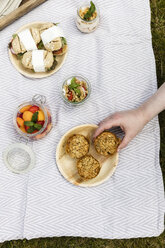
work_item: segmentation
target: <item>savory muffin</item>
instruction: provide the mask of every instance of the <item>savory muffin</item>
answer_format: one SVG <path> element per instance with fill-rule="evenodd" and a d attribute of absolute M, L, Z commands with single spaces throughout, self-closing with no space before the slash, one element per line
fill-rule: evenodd
<path fill-rule="evenodd" d="M 100 170 L 100 163 L 91 155 L 87 155 L 83 157 L 77 161 L 77 167 L 79 175 L 85 179 L 90 179 L 94 178 L 99 174 Z"/>
<path fill-rule="evenodd" d="M 70 137 L 69 138 L 66 145 L 66 151 L 70 156 L 70 157 L 79 159 L 80 158 L 87 154 L 89 150 L 89 142 L 86 138 L 85 136 L 78 134 L 76 134 Z"/>
<path fill-rule="evenodd" d="M 105 131 L 107 132 L 104 132 L 97 136 L 94 142 L 94 144 L 96 151 L 100 154 L 104 156 L 106 156 L 114 154 L 117 150 L 118 146 L 120 143 L 120 139 L 117 138 L 115 134 Z"/>

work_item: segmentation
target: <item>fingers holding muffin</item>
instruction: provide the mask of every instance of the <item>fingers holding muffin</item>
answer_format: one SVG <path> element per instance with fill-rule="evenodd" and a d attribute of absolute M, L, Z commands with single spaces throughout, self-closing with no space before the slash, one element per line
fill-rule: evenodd
<path fill-rule="evenodd" d="M 120 143 L 120 139 L 114 134 L 110 132 L 106 131 L 104 132 L 103 132 L 96 137 L 94 141 L 94 145 L 97 152 L 98 153 L 101 155 L 105 156 L 112 155 L 116 152 L 117 152 L 118 147 Z"/>

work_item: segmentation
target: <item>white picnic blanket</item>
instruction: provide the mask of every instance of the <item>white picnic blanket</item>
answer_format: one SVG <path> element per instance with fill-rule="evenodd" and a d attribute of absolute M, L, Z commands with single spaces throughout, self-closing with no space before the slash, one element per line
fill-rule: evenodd
<path fill-rule="evenodd" d="M 78 0 L 49 0 L 8 27 L 0 33 L 0 139 L 0 153 L 10 144 L 18 141 L 19 137 L 14 129 L 12 119 L 16 107 L 23 102 L 31 99 L 34 94 L 44 94 L 53 114 L 54 127 L 50 134 L 42 140 L 34 142 L 33 146 L 37 159 L 36 167 L 29 174 L 19 175 L 13 174 L 5 166 L 1 157 L 0 164 L 0 242 L 13 239 L 59 236 L 78 236 L 108 238 L 130 238 L 135 237 L 158 236 L 164 229 L 163 221 L 164 209 L 164 195 L 161 171 L 159 164 L 159 127 L 157 118 L 151 121 L 144 129 L 120 154 L 120 160 L 114 175 L 102 185 L 92 188 L 82 188 L 72 185 L 63 178 L 58 170 L 55 160 L 56 147 L 62 135 L 71 128 L 77 125 L 92 123 L 96 124 L 108 115 L 120 110 L 130 109 L 136 107 L 156 91 L 155 64 L 151 41 L 149 0 L 112 0 L 96 1 L 100 8 L 101 16 L 100 26 L 93 34 L 82 34 L 77 30 L 74 19 Z M 12 35 L 20 26 L 33 21 L 43 21 L 60 22 L 66 34 L 69 46 L 69 53 L 66 62 L 60 71 L 49 78 L 34 80 L 26 78 L 17 72 L 8 59 L 7 45 Z M 63 102 L 60 93 L 62 83 L 70 74 L 82 74 L 91 81 L 92 91 L 89 101 L 78 107 L 70 108 Z"/>

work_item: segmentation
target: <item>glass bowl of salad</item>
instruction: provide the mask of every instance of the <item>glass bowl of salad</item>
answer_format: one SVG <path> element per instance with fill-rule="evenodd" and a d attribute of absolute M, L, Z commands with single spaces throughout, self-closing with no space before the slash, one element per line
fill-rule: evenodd
<path fill-rule="evenodd" d="M 64 81 L 62 88 L 62 96 L 65 102 L 71 105 L 78 105 L 84 103 L 89 97 L 91 92 L 91 88 L 90 83 L 85 77 L 79 75 L 77 76 L 73 75 L 75 76 L 71 76 Z"/>

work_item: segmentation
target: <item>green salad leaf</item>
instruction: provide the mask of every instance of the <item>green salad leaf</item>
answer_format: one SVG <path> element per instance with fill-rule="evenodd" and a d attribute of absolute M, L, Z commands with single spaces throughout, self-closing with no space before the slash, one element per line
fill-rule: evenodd
<path fill-rule="evenodd" d="M 14 34 L 12 35 L 13 39 L 16 38 L 17 34 Z"/>
<path fill-rule="evenodd" d="M 32 133 L 36 130 L 34 126 L 32 126 L 27 129 L 27 133 Z"/>
<path fill-rule="evenodd" d="M 73 90 L 79 86 L 80 86 L 80 85 L 76 83 L 76 78 L 74 76 L 71 81 L 71 83 L 68 87 L 69 89 L 73 89 Z"/>
<path fill-rule="evenodd" d="M 32 117 L 31 122 L 37 122 L 38 118 L 38 112 L 35 112 Z"/>
<path fill-rule="evenodd" d="M 11 41 L 8 46 L 10 48 L 12 48 L 12 41 Z M 12 36 L 13 40 L 17 35 L 18 34 L 13 34 Z"/>
<path fill-rule="evenodd" d="M 32 120 L 30 121 L 26 121 L 25 120 L 24 125 L 30 128 L 27 129 L 27 133 L 32 133 L 37 130 L 39 131 L 42 127 L 42 125 L 37 123 L 36 123 L 38 119 L 38 112 L 35 112 L 32 117 Z"/>
<path fill-rule="evenodd" d="M 88 11 L 84 16 L 84 20 L 89 20 L 89 19 L 94 13 L 96 9 L 96 8 L 93 2 L 91 0 L 90 5 L 90 7 Z"/>
<path fill-rule="evenodd" d="M 34 126 L 35 129 L 40 130 L 42 127 L 42 125 L 40 124 L 35 123 Z"/>
<path fill-rule="evenodd" d="M 11 42 L 8 44 L 8 48 L 11 49 L 12 47 L 12 42 Z"/>
<path fill-rule="evenodd" d="M 63 45 L 67 45 L 67 43 L 66 38 L 63 37 L 61 38 L 62 42 Z"/>
<path fill-rule="evenodd" d="M 81 92 L 80 89 L 74 89 L 75 93 L 77 93 L 78 96 L 81 96 Z"/>
<path fill-rule="evenodd" d="M 42 49 L 44 49 L 45 48 L 43 43 L 42 40 L 38 43 L 38 45 L 37 46 L 39 50 Z"/>
<path fill-rule="evenodd" d="M 22 59 L 22 57 L 24 53 L 18 53 L 17 56 L 18 59 Z"/>
<path fill-rule="evenodd" d="M 80 86 L 77 82 L 76 84 L 76 79 L 74 76 L 71 81 L 71 83 L 68 87 L 69 89 L 74 91 L 78 96 L 81 96 L 81 92 L 80 89 L 77 88 Z"/>
<path fill-rule="evenodd" d="M 34 126 L 34 122 L 30 121 L 26 121 L 25 120 L 24 125 L 29 126 L 29 127 Z"/>
<path fill-rule="evenodd" d="M 53 65 L 49 68 L 46 70 L 49 71 L 54 70 L 57 64 L 56 57 L 57 56 L 53 55 L 54 59 Z"/>

